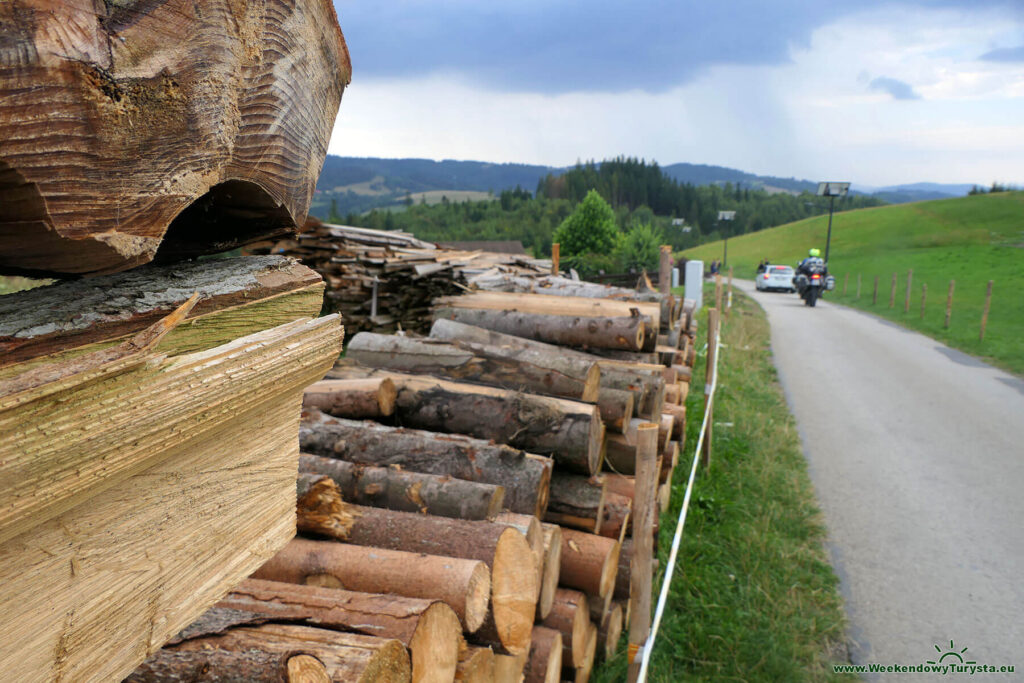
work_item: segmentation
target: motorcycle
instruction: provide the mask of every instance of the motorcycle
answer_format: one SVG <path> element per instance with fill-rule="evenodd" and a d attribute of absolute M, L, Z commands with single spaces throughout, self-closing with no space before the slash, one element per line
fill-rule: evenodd
<path fill-rule="evenodd" d="M 823 260 L 818 263 L 810 263 L 805 268 L 808 273 L 798 273 L 794 278 L 794 285 L 807 306 L 814 307 L 825 291 L 830 291 L 834 289 L 835 281 L 833 276 L 828 275 Z"/>

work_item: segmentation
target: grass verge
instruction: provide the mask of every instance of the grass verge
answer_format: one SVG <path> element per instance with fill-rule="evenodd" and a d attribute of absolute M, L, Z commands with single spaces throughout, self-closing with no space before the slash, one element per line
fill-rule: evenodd
<path fill-rule="evenodd" d="M 844 642 L 844 616 L 836 579 L 823 546 L 825 536 L 794 423 L 783 397 L 769 349 L 769 328 L 763 311 L 748 297 L 734 294 L 734 308 L 723 330 L 723 350 L 710 473 L 699 469 L 674 579 L 651 662 L 650 681 L 804 681 L 839 680 L 831 671 L 833 663 L 848 662 Z M 703 412 L 703 395 L 698 389 L 689 395 L 686 447 L 674 476 L 673 504 L 661 520 L 659 544 L 660 572 L 655 586 L 660 590 Z M 605 682 L 626 680 L 625 639 L 618 656 L 598 667 L 591 680 Z M 704 378 L 703 357 L 699 359 L 693 377 Z"/>

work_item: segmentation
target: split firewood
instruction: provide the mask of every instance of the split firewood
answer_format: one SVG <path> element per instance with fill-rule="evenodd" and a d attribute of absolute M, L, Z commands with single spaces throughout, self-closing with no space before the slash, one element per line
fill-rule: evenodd
<path fill-rule="evenodd" d="M 561 674 L 563 646 L 562 645 L 562 634 L 557 630 L 542 626 L 534 626 L 532 633 L 532 641 L 530 653 L 523 676 L 524 683 L 559 683 Z"/>
<path fill-rule="evenodd" d="M 560 588 L 556 593 L 553 607 L 548 617 L 541 622 L 542 626 L 559 632 L 562 637 L 562 668 L 574 668 L 574 662 L 582 662 L 586 652 L 586 642 L 589 620 L 589 608 L 586 595 L 581 592 L 569 589 Z"/>
<path fill-rule="evenodd" d="M 273 653 L 297 653 L 310 655 L 323 664 L 331 681 L 351 681 L 355 683 L 405 683 L 411 680 L 411 667 L 408 653 L 401 641 L 290 624 L 265 624 L 258 626 L 231 628 L 219 634 L 187 640 L 173 646 L 174 651 L 200 651 L 212 648 L 240 652 L 257 651 Z"/>
<path fill-rule="evenodd" d="M 615 316 L 599 315 L 584 317 L 569 311 L 519 312 L 511 302 L 508 309 L 471 308 L 479 300 L 463 301 L 477 295 L 446 297 L 435 300 L 435 320 L 443 318 L 481 327 L 504 333 L 572 347 L 638 350 L 643 347 L 645 326 L 644 319 L 638 312 Z"/>
<path fill-rule="evenodd" d="M 520 390 L 574 399 L 592 403 L 597 401 L 601 370 L 595 364 L 591 365 L 586 375 L 581 378 L 531 363 L 521 358 L 512 358 L 501 349 L 482 345 L 465 345 L 457 346 L 436 340 L 427 340 L 362 332 L 353 337 L 347 347 L 346 358 L 366 366 L 413 374 L 427 374 L 454 380 L 477 382 L 507 389 Z"/>
<path fill-rule="evenodd" d="M 563 528 L 560 574 L 560 582 L 564 586 L 604 597 L 613 589 L 615 585 L 620 544 L 615 540 L 596 535 Z"/>
<path fill-rule="evenodd" d="M 328 588 L 254 579 L 248 579 L 217 604 L 217 608 L 250 612 L 268 616 L 276 622 L 295 622 L 335 630 L 346 631 L 399 640 L 410 650 L 413 682 L 436 683 L 451 681 L 455 674 L 462 639 L 460 622 L 452 609 L 443 602 L 388 595 L 362 593 Z"/>
<path fill-rule="evenodd" d="M 0 136 L 4 146 L 0 172 L 0 271 L 39 274 L 101 274 L 132 268 L 158 257 L 172 259 L 222 251 L 295 228 L 305 219 L 345 85 L 350 80 L 350 60 L 332 4 L 323 0 L 232 4 L 222 0 L 110 3 L 60 3 L 33 0 L 0 5 L 7 59 L 0 75 Z M 60 134 L 54 134 L 53 121 L 61 121 Z"/>
<path fill-rule="evenodd" d="M 258 650 L 236 651 L 213 649 L 190 651 L 180 651 L 161 649 L 149 657 L 125 679 L 123 683 L 240 683 L 332 683 L 331 677 L 323 663 L 313 655 L 290 652 L 267 652 Z"/>
<path fill-rule="evenodd" d="M 491 593 L 490 572 L 486 564 L 480 561 L 363 547 L 330 541 L 318 541 L 296 538 L 253 574 L 253 578 L 371 593 L 389 593 L 414 598 L 443 601 L 453 609 L 467 632 L 477 631 L 487 614 Z"/>
<path fill-rule="evenodd" d="M 563 473 L 556 470 L 551 478 L 549 506 L 544 518 L 546 522 L 599 534 L 605 497 L 605 488 L 603 475 L 595 475 L 590 477 L 574 474 Z"/>
<path fill-rule="evenodd" d="M 542 620 L 546 618 L 552 607 L 554 596 L 558 586 L 560 574 L 561 542 L 561 527 L 554 524 L 542 523 L 544 552 L 543 571 L 541 576 L 540 593 L 537 609 L 537 618 Z"/>
<path fill-rule="evenodd" d="M 374 419 L 393 415 L 397 392 L 393 382 L 386 378 L 368 378 L 363 379 L 323 380 L 314 384 L 304 390 L 303 405 L 305 409 L 315 408 L 327 414 L 357 419 L 370 418 Z"/>
<path fill-rule="evenodd" d="M 600 463 L 601 444 L 605 430 L 597 408 L 593 405 L 575 401 L 422 376 L 390 373 L 342 363 L 327 373 L 331 377 L 376 375 L 391 377 L 398 391 L 394 421 L 409 427 L 466 435 L 502 443 L 543 455 L 550 455 L 560 467 L 587 474 L 595 473 Z"/>
<path fill-rule="evenodd" d="M 347 543 L 375 548 L 483 561 L 491 570 L 491 598 L 488 619 L 492 620 L 500 645 L 512 655 L 527 652 L 538 593 L 538 581 L 533 553 L 523 534 L 514 528 L 499 523 L 457 520 L 448 518 L 347 505 L 353 521 L 349 530 L 336 538 Z"/>
<path fill-rule="evenodd" d="M 306 413 L 299 433 L 300 449 L 313 454 L 341 459 L 350 462 L 381 466 L 397 466 L 411 471 L 450 476 L 463 480 L 493 484 L 505 488 L 505 506 L 511 511 L 524 514 L 542 515 L 547 506 L 552 463 L 550 458 L 535 455 L 503 445 L 464 436 L 390 427 L 374 423 L 333 418 L 317 412 Z"/>
<path fill-rule="evenodd" d="M 342 460 L 300 453 L 299 468 L 301 473 L 321 474 L 330 477 L 339 487 L 342 499 L 356 504 L 408 512 L 417 512 L 468 520 L 481 520 L 494 518 L 501 510 L 504 502 L 504 487 L 456 479 L 446 475 L 436 475 L 407 471 L 392 467 L 378 467 L 355 464 Z"/>

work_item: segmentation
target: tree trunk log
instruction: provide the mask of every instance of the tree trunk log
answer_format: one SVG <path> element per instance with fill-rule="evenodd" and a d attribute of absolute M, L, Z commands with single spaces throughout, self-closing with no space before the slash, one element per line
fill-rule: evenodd
<path fill-rule="evenodd" d="M 261 626 L 232 628 L 222 634 L 189 640 L 174 646 L 174 651 L 195 651 L 213 648 L 241 652 L 253 650 L 274 653 L 298 653 L 312 655 L 324 665 L 332 681 L 350 681 L 361 683 L 403 683 L 410 680 L 411 670 L 409 656 L 401 641 L 289 624 L 266 624 Z"/>
<path fill-rule="evenodd" d="M 624 390 L 602 387 L 599 392 L 599 397 L 597 402 L 601 417 L 607 428 L 621 434 L 632 418 L 635 410 L 635 399 L 633 393 Z"/>
<path fill-rule="evenodd" d="M 666 403 L 663 409 L 663 414 L 671 415 L 673 419 L 673 424 L 671 434 L 671 438 L 677 441 L 681 441 L 685 435 L 686 419 L 686 408 L 682 405 L 671 405 Z"/>
<path fill-rule="evenodd" d="M 434 302 L 438 306 L 478 310 L 512 311 L 525 313 L 548 314 L 589 318 L 627 317 L 638 315 L 649 318 L 655 337 L 661 325 L 661 315 L 660 306 L 655 302 L 627 301 L 586 297 L 554 296 L 528 293 L 473 292 L 453 297 L 444 297 Z"/>
<path fill-rule="evenodd" d="M 545 394 L 593 403 L 597 401 L 600 376 L 600 371 L 594 363 L 583 377 L 571 376 L 545 366 L 536 365 L 520 358 L 511 358 L 500 349 L 474 344 L 471 351 L 466 345 L 457 346 L 437 341 L 361 332 L 351 339 L 347 347 L 346 358 L 363 365 L 412 374 L 427 374 L 458 381 L 476 382 L 503 388 Z"/>
<path fill-rule="evenodd" d="M 153 654 L 125 679 L 123 683 L 296 683 L 332 683 L 325 666 L 315 658 L 304 654 L 265 652 L 254 650 L 240 652 L 218 649 L 179 652 L 162 648 Z M 303 672 L 293 677 L 290 663 L 296 659 L 303 668 Z"/>
<path fill-rule="evenodd" d="M 420 553 L 483 561 L 491 570 L 491 600 L 490 609 L 496 634 L 502 647 L 512 654 L 521 654 L 527 651 L 538 591 L 536 570 L 532 551 L 523 534 L 516 529 L 497 523 L 467 521 L 349 505 L 354 520 L 350 530 L 341 540 L 358 545 L 399 551 Z"/>
<path fill-rule="evenodd" d="M 389 374 L 398 389 L 395 419 L 404 426 L 465 435 L 495 441 L 543 455 L 551 455 L 560 467 L 592 475 L 599 466 L 604 427 L 596 406 L 575 401 L 420 376 Z M 331 376 L 366 373 L 367 369 L 356 366 L 340 365 L 330 372 Z"/>
<path fill-rule="evenodd" d="M 679 386 L 676 382 L 672 384 L 667 384 L 665 388 L 665 403 L 678 406 L 682 402 L 680 401 L 681 391 Z"/>
<path fill-rule="evenodd" d="M 605 537 L 621 542 L 629 525 L 631 515 L 632 503 L 630 498 L 606 490 L 605 498 L 599 534 Z"/>
<path fill-rule="evenodd" d="M 462 639 L 460 622 L 452 609 L 442 602 L 387 595 L 360 593 L 337 589 L 249 579 L 218 603 L 217 607 L 257 613 L 272 617 L 274 621 L 299 621 L 311 626 L 399 640 L 411 651 L 412 681 L 436 683 L 451 681 L 455 674 Z"/>
<path fill-rule="evenodd" d="M 591 534 L 563 528 L 560 574 L 560 581 L 563 586 L 581 590 L 587 593 L 604 597 L 614 588 L 618 564 L 619 543 L 614 540 Z"/>
<path fill-rule="evenodd" d="M 535 516 L 508 512 L 504 512 L 497 515 L 494 519 L 495 523 L 502 524 L 516 529 L 522 533 L 531 549 L 533 556 L 537 579 L 537 600 L 539 597 L 544 569 L 544 558 L 545 554 L 544 541 L 544 533 L 540 522 Z"/>
<path fill-rule="evenodd" d="M 564 673 L 569 673 L 574 674 L 573 679 L 575 683 L 586 683 L 588 682 L 596 660 L 596 656 L 598 639 L 598 630 L 596 626 L 588 620 L 585 650 L 581 663 L 573 670 L 568 672 L 563 669 Z"/>
<path fill-rule="evenodd" d="M 647 364 L 660 364 L 660 358 L 657 353 L 644 351 L 637 349 L 611 348 L 592 347 L 589 352 L 602 358 L 608 360 L 613 360 L 630 363 Z"/>
<path fill-rule="evenodd" d="M 414 598 L 443 601 L 453 609 L 467 632 L 477 631 L 487 614 L 490 597 L 490 573 L 485 563 L 478 561 L 368 548 L 340 543 L 297 538 L 253 574 L 253 578 L 299 584 L 312 585 L 371 593 L 389 593 Z"/>
<path fill-rule="evenodd" d="M 551 609 L 554 599 L 555 592 L 558 586 L 560 574 L 561 542 L 561 527 L 553 524 L 542 523 L 542 528 L 544 551 L 543 571 L 541 575 L 540 590 L 537 611 L 537 618 L 542 620 L 547 616 Z"/>
<path fill-rule="evenodd" d="M 463 683 L 494 683 L 494 654 L 489 647 L 468 645 L 461 651 L 454 680 Z"/>
<path fill-rule="evenodd" d="M 482 290 L 496 292 L 516 292 L 574 297 L 612 299 L 624 301 L 657 302 L 664 300 L 665 296 L 659 292 L 634 290 L 629 288 L 605 285 L 553 275 L 540 277 L 530 277 L 501 274 L 495 275 L 488 274 L 470 278 L 470 284 Z"/>
<path fill-rule="evenodd" d="M 528 660 L 528 651 L 517 655 L 503 654 L 494 654 L 494 683 L 520 683 L 523 679 L 523 673 Z"/>
<path fill-rule="evenodd" d="M 587 627 L 589 623 L 589 609 L 586 595 L 578 591 L 560 588 L 556 593 L 553 607 L 548 617 L 541 622 L 542 626 L 558 631 L 562 637 L 562 668 L 574 668 L 577 661 L 582 661 L 586 651 Z"/>
<path fill-rule="evenodd" d="M 144 264 L 156 256 L 177 258 L 221 251 L 294 228 L 304 222 L 345 85 L 350 78 L 349 56 L 331 3 L 321 0 L 235 4 L 221 0 L 99 3 L 58 3 L 36 0 L 0 5 L 0 25 L 4 26 L 4 67 L 0 72 L 0 139 L 4 140 L 0 169 L 0 272 L 70 275 L 110 273 Z"/>
<path fill-rule="evenodd" d="M 297 530 L 301 532 L 336 537 L 344 537 L 350 528 L 353 520 L 342 500 L 341 494 L 336 483 L 328 475 L 300 472 L 297 478 Z"/>
<path fill-rule="evenodd" d="M 549 506 L 545 518 L 547 522 L 595 533 L 599 533 L 605 497 L 604 477 L 600 475 L 589 477 L 555 471 L 551 478 Z"/>
<path fill-rule="evenodd" d="M 639 350 L 643 344 L 645 325 L 641 316 L 590 318 L 575 317 L 570 314 L 544 313 L 522 313 L 511 310 L 492 310 L 449 307 L 443 298 L 434 313 L 435 320 L 443 318 L 482 327 L 506 334 L 525 337 L 545 342 L 574 347 Z M 452 297 L 452 301 L 464 297 Z"/>
<path fill-rule="evenodd" d="M 557 630 L 542 626 L 534 626 L 532 633 L 532 641 L 530 655 L 524 673 L 523 683 L 559 683 L 562 665 L 562 634 Z"/>
<path fill-rule="evenodd" d="M 387 378 L 370 378 L 365 379 L 322 380 L 305 389 L 303 399 L 303 408 L 308 409 L 315 408 L 327 414 L 354 419 L 374 419 L 393 415 L 397 392 L 393 382 Z"/>
<path fill-rule="evenodd" d="M 411 471 L 450 476 L 463 480 L 494 484 L 505 488 L 505 505 L 513 512 L 541 516 L 546 511 L 552 464 L 551 458 L 529 454 L 513 448 L 459 435 L 452 435 L 384 426 L 370 422 L 360 422 L 333 418 L 317 413 L 305 414 L 299 433 L 300 447 L 308 452 L 352 462 L 381 466 L 396 465 Z"/>
<path fill-rule="evenodd" d="M 343 499 L 357 504 L 407 512 L 416 512 L 468 520 L 492 519 L 501 511 L 504 499 L 504 487 L 452 478 L 447 475 L 435 475 L 405 471 L 400 469 L 360 465 L 333 458 L 300 454 L 299 472 L 326 475 L 338 485 Z"/>

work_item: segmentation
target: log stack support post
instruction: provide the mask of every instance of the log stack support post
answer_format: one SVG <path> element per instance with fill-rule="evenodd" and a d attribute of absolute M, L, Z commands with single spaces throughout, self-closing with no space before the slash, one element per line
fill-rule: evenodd
<path fill-rule="evenodd" d="M 551 275 L 555 276 L 559 275 L 560 247 L 560 243 L 552 243 Z"/>
<path fill-rule="evenodd" d="M 650 630 L 653 562 L 653 530 L 656 506 L 656 493 L 658 477 L 657 466 L 657 448 L 658 426 L 652 422 L 638 427 L 637 469 L 634 497 L 633 554 L 630 570 L 630 606 L 631 620 L 629 634 L 629 645 L 630 661 L 627 680 L 635 681 L 639 673 L 640 661 L 636 656 L 640 648 L 645 646 Z"/>
<path fill-rule="evenodd" d="M 671 295 L 672 252 L 670 245 L 661 245 L 660 250 L 659 273 L 659 279 L 658 283 L 660 293 L 664 295 Z"/>

